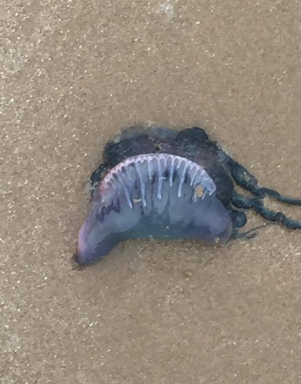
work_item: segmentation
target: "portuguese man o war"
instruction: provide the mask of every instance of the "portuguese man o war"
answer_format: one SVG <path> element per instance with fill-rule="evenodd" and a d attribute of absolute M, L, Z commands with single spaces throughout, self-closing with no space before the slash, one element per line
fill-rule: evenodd
<path fill-rule="evenodd" d="M 89 214 L 79 232 L 77 249 L 73 260 L 80 266 L 91 265 L 108 255 L 118 244 L 129 239 L 150 238 L 167 240 L 174 239 L 195 239 L 208 245 L 224 244 L 233 239 L 254 237 L 258 227 L 246 232 L 240 232 L 247 222 L 246 210 L 251 209 L 262 216 L 268 222 L 280 224 L 290 229 L 301 229 L 301 222 L 293 220 L 280 212 L 273 211 L 265 207 L 264 198 L 268 196 L 288 205 L 301 206 L 301 199 L 287 197 L 272 189 L 260 187 L 257 180 L 247 169 L 237 162 L 216 142 L 211 140 L 204 129 L 196 127 L 188 128 L 178 131 L 169 128 L 136 126 L 125 129 L 113 140 L 108 142 L 104 149 L 103 162 L 93 173 L 90 178 L 91 204 Z M 235 191 L 235 184 L 243 188 L 252 196 L 247 198 Z"/>

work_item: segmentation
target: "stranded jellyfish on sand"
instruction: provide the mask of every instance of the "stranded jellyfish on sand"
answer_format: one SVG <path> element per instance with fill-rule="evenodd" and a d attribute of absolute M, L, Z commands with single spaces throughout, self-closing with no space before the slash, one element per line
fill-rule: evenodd
<path fill-rule="evenodd" d="M 281 224 L 290 229 L 301 229 L 301 222 L 292 220 L 280 212 L 273 211 L 265 207 L 263 199 L 268 196 L 286 204 L 301 206 L 301 200 L 284 196 L 272 189 L 260 187 L 256 178 L 224 151 L 218 143 L 211 140 L 204 129 L 195 127 L 177 131 L 168 128 L 136 126 L 126 129 L 112 141 L 108 142 L 104 149 L 103 162 L 91 176 L 91 203 L 90 212 L 79 233 L 78 246 L 73 259 L 81 266 L 92 264 L 109 254 L 116 245 L 128 239 L 141 238 L 170 239 L 197 239 L 207 244 L 224 244 L 233 239 L 243 237 L 250 238 L 256 234 L 253 230 L 241 233 L 241 228 L 247 223 L 246 209 L 252 209 L 268 221 Z M 250 197 L 245 197 L 235 192 L 235 184 L 249 192 Z"/>

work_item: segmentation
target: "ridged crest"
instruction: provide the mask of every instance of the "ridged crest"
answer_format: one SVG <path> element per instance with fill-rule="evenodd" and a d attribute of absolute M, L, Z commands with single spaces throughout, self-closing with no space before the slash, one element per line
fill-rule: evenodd
<path fill-rule="evenodd" d="M 182 199 L 194 201 L 198 198 L 203 198 L 208 195 L 212 195 L 216 191 L 216 186 L 205 170 L 197 164 L 189 160 L 182 157 L 168 154 L 158 154 L 143 154 L 128 158 L 112 169 L 104 178 L 99 188 L 98 196 L 101 200 L 101 204 L 106 207 L 112 204 L 116 205 L 119 198 L 123 198 L 128 206 L 132 209 L 136 203 L 141 203 L 143 212 L 146 216 L 150 213 L 152 207 L 160 213 L 167 203 L 171 203 L 171 198 L 175 200 Z"/>

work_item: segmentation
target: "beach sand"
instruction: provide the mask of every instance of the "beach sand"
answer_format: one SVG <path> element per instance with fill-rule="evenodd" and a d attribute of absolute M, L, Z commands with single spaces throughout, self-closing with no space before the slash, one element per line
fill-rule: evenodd
<path fill-rule="evenodd" d="M 3 0 L 0 5 L 1 63 L 1 134 L 0 323 L 0 382 L 6 384 L 142 384 L 207 384 L 218 383 L 278 384 L 301 383 L 301 234 L 274 225 L 261 230 L 256 238 L 248 242 L 238 241 L 221 248 L 207 248 L 196 242 L 171 242 L 131 241 L 119 247 L 101 263 L 81 271 L 74 269 L 70 259 L 76 247 L 78 231 L 88 211 L 88 198 L 85 188 L 89 175 L 100 163 L 104 144 L 124 127 L 137 123 L 153 123 L 178 129 L 191 126 L 201 126 L 229 152 L 252 171 L 261 183 L 289 195 L 301 196 L 300 148 L 301 144 L 301 52 L 300 48 L 301 4 L 298 0 L 256 2 L 249 0 L 168 1 L 48 0 Z M 301 210 L 287 208 L 286 212 L 301 220 Z M 249 226 L 263 223 L 262 219 L 250 214 Z M 271 206 L 286 209 L 270 201 Z"/>

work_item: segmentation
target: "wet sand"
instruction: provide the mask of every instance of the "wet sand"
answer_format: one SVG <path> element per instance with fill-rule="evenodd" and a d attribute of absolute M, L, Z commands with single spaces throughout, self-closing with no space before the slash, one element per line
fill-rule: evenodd
<path fill-rule="evenodd" d="M 1 22 L 1 133 L 0 324 L 0 373 L 3 383 L 110 384 L 165 384 L 233 383 L 280 384 L 301 382 L 301 233 L 288 231 L 276 226 L 263 229 L 257 238 L 248 242 L 237 242 L 220 249 L 205 248 L 198 243 L 184 242 L 165 243 L 145 241 L 132 241 L 119 248 L 97 266 L 80 271 L 73 269 L 69 260 L 76 246 L 77 234 L 88 210 L 88 198 L 84 190 L 89 175 L 99 163 L 103 146 L 121 127 L 141 122 L 152 122 L 178 129 L 188 126 L 202 126 L 236 158 L 252 170 L 265 185 L 295 196 L 301 195 L 300 147 L 301 143 L 301 66 L 300 36 L 301 4 L 298 0 L 254 2 L 250 0 L 200 1 L 195 0 L 162 2 L 156 0 L 135 2 L 102 0 L 32 1 L 3 0 L 0 6 Z M 286 211 L 301 220 L 301 210 L 291 209 Z M 250 225 L 263 222 L 250 214 Z"/>

